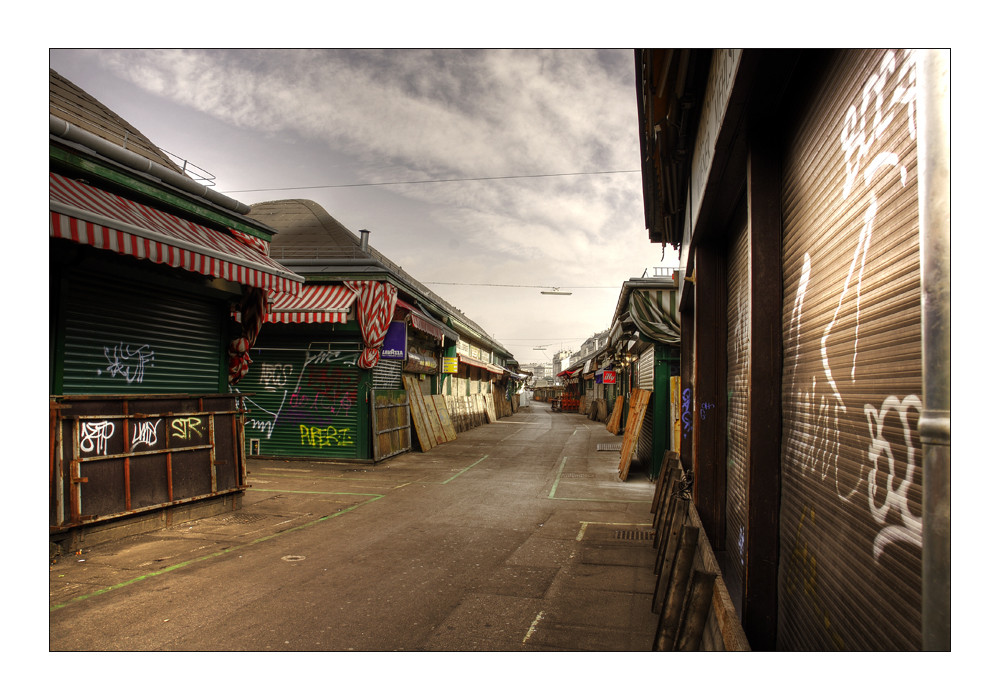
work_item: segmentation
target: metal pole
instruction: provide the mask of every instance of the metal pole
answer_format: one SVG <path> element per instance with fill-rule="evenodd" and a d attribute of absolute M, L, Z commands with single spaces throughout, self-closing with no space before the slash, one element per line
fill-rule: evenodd
<path fill-rule="evenodd" d="M 950 50 L 924 50 L 917 53 L 917 133 L 922 312 L 923 408 L 918 426 L 923 450 L 923 536 L 922 617 L 923 649 L 930 651 L 950 651 L 951 632 L 950 545 L 950 161 Z"/>

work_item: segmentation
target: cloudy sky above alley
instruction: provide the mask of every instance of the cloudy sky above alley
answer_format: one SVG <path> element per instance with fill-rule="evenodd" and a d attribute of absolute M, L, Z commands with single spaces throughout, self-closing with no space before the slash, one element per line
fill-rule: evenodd
<path fill-rule="evenodd" d="M 215 175 L 217 189 L 246 204 L 294 197 L 314 200 L 350 230 L 370 229 L 372 245 L 471 318 L 524 363 L 543 360 L 561 347 L 575 350 L 583 339 L 610 326 L 622 281 L 677 262 L 674 250 L 649 243 L 643 219 L 633 54 L 631 50 L 430 50 L 392 49 L 370 50 L 128 50 L 52 50 L 51 67 L 105 104 L 164 149 Z M 541 286 L 573 291 L 571 296 L 540 295 Z"/>

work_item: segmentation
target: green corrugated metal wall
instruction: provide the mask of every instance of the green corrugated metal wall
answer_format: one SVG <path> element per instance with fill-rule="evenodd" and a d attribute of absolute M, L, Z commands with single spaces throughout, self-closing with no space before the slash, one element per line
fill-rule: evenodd
<path fill-rule="evenodd" d="M 82 395 L 104 394 L 218 393 L 225 390 L 223 338 L 227 305 L 223 300 L 201 298 L 171 289 L 122 279 L 111 279 L 95 273 L 79 273 L 66 278 L 62 291 L 63 345 L 58 349 L 57 374 L 62 385 L 54 387 L 57 393 Z"/>
<path fill-rule="evenodd" d="M 319 459 L 367 459 L 371 455 L 368 398 L 372 373 L 358 369 L 359 343 L 336 344 L 295 341 L 284 345 L 271 340 L 268 346 L 252 349 L 250 370 L 236 388 L 247 397 L 248 412 L 245 428 L 248 455 L 272 457 L 303 457 Z"/>

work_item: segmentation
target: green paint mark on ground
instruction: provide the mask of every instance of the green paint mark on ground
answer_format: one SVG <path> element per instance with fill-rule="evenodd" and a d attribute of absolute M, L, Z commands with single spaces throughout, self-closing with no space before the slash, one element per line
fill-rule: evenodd
<path fill-rule="evenodd" d="M 50 613 L 76 603 L 158 576 L 216 557 L 233 553 L 292 532 L 300 531 L 331 519 L 348 513 L 360 507 L 381 499 L 384 495 L 372 494 L 338 494 L 342 495 L 364 495 L 372 497 L 367 500 L 331 514 L 289 529 L 260 537 L 250 542 L 234 546 L 183 562 L 172 565 L 158 571 L 149 573 L 117 584 L 76 597 L 66 602 L 50 606 Z"/>
<path fill-rule="evenodd" d="M 489 455 L 485 455 L 478 460 L 462 470 L 443 482 L 440 483 L 447 484 L 456 478 L 460 476 L 489 457 Z"/>

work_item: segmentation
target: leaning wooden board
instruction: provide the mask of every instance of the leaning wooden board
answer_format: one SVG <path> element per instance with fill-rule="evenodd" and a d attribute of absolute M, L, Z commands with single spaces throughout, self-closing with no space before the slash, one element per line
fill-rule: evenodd
<path fill-rule="evenodd" d="M 622 413 L 624 397 L 620 395 L 616 397 L 614 408 L 606 426 L 608 431 L 615 435 L 617 435 L 620 430 L 620 425 Z"/>
<path fill-rule="evenodd" d="M 433 448 L 438 444 L 430 421 L 418 383 L 413 377 L 404 373 L 403 380 L 409 400 L 412 419 L 412 423 L 417 433 L 418 441 L 421 451 L 426 452 Z"/>
<path fill-rule="evenodd" d="M 652 392 L 641 389 L 634 389 L 630 400 L 629 414 L 624 436 L 620 455 L 619 472 L 620 480 L 625 481 L 627 479 L 633 453 L 636 448 L 647 406 Z"/>
<path fill-rule="evenodd" d="M 425 395 L 422 397 L 425 409 L 424 409 L 438 445 L 449 442 L 440 418 L 439 413 L 434 401 L 433 396 Z"/>
<path fill-rule="evenodd" d="M 446 441 L 452 441 L 457 439 L 457 434 L 448 412 L 444 396 L 442 395 L 435 395 L 427 398 L 432 399 L 433 403 L 437 410 L 437 414 L 444 432 Z"/>

